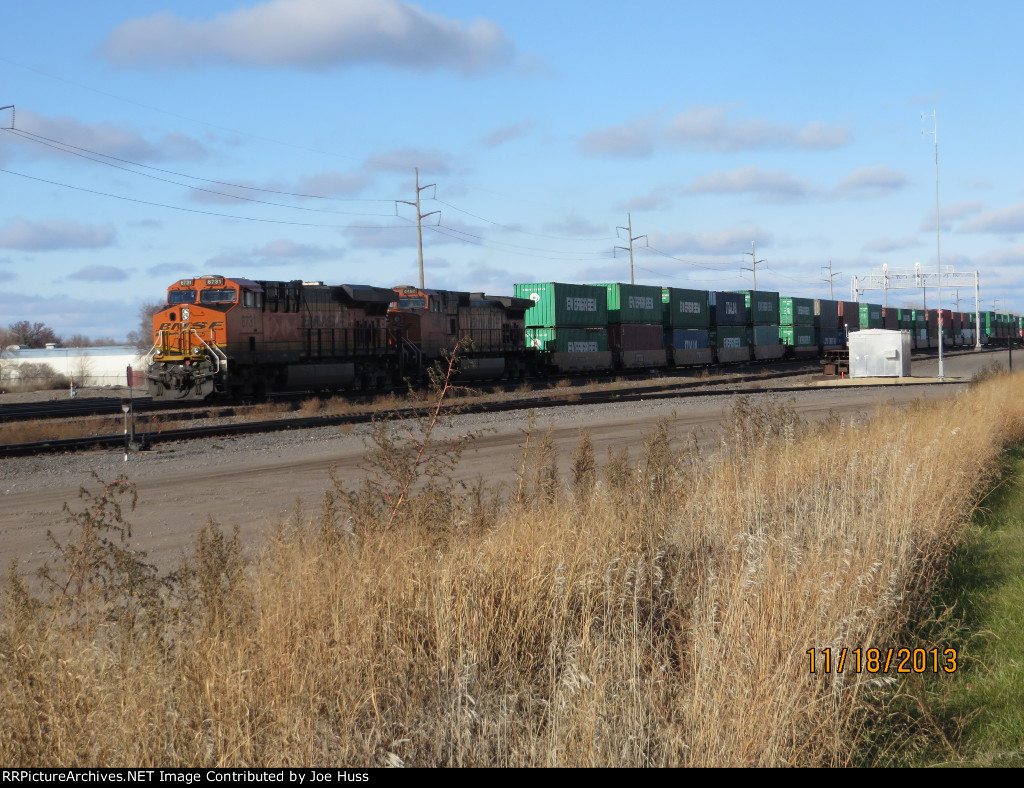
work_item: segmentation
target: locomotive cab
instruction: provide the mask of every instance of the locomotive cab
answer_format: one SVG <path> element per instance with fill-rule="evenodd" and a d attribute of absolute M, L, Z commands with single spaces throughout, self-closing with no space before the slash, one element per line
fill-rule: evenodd
<path fill-rule="evenodd" d="M 227 279 L 222 276 L 204 276 L 179 280 L 168 288 L 166 306 L 153 316 L 154 344 L 149 356 L 150 364 L 148 374 L 150 393 L 156 399 L 199 399 L 228 390 L 229 370 L 236 352 L 256 353 L 260 326 L 256 316 L 262 308 L 263 290 L 257 283 L 239 279 Z M 243 313 L 240 320 L 234 320 L 236 311 Z"/>

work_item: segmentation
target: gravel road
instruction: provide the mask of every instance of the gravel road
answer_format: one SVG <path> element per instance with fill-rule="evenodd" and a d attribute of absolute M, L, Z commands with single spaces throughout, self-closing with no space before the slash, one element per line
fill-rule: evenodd
<path fill-rule="evenodd" d="M 152 451 L 133 453 L 126 463 L 122 452 L 98 452 L 0 460 L 0 560 L 5 566 L 16 557 L 23 571 L 32 571 L 48 557 L 47 529 L 63 537 L 68 529 L 63 508 L 66 501 L 76 512 L 83 508 L 77 493 L 83 485 L 95 492 L 99 486 L 93 474 L 107 482 L 123 474 L 138 487 L 138 507 L 125 518 L 133 525 L 133 543 L 166 569 L 191 545 L 199 528 L 211 517 L 227 529 L 237 523 L 249 549 L 254 549 L 267 531 L 295 513 L 298 505 L 310 516 L 316 516 L 325 490 L 329 489 L 328 469 L 335 464 L 342 479 L 357 481 L 370 427 L 352 428 L 328 428 L 157 445 Z M 694 432 L 704 445 L 717 445 L 717 428 L 735 399 L 730 396 L 705 396 L 681 400 L 660 400 L 599 406 L 571 405 L 537 411 L 537 427 L 552 429 L 565 474 L 581 428 L 590 429 L 599 460 L 611 449 L 630 448 L 632 457 L 639 458 L 643 436 L 662 418 L 670 418 L 679 436 Z M 526 410 L 458 417 L 454 433 L 480 432 L 457 470 L 459 478 L 472 481 L 481 476 L 493 484 L 510 482 L 528 418 Z M 868 413 L 879 403 L 905 403 L 919 396 L 931 398 L 955 395 L 964 385 L 831 388 L 794 394 L 796 408 L 810 419 L 825 418 L 833 409 L 841 414 Z M 946 375 L 971 374 L 978 359 L 964 356 L 947 359 Z"/>

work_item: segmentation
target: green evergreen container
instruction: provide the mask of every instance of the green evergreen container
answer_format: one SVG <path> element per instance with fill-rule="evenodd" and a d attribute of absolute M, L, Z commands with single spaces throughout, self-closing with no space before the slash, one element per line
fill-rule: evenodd
<path fill-rule="evenodd" d="M 710 324 L 710 318 L 708 304 L 708 291 L 662 287 L 662 320 L 664 327 L 675 328 L 706 329 Z"/>
<path fill-rule="evenodd" d="M 811 347 L 816 346 L 815 328 L 811 325 L 784 325 L 779 328 L 780 339 L 784 345 L 796 347 Z"/>
<path fill-rule="evenodd" d="M 720 349 L 740 348 L 748 346 L 747 327 L 744 325 L 719 325 L 709 330 L 709 341 L 711 345 Z"/>
<path fill-rule="evenodd" d="M 807 325 L 813 328 L 814 320 L 814 300 L 809 298 L 789 297 L 780 297 L 780 325 L 785 326 Z"/>
<path fill-rule="evenodd" d="M 778 292 L 746 290 L 744 291 L 734 291 L 744 293 L 747 310 L 747 324 L 752 325 L 780 325 L 780 297 Z"/>
<path fill-rule="evenodd" d="M 515 297 L 532 299 L 535 305 L 525 312 L 526 327 L 579 327 L 608 326 L 607 289 L 588 285 L 546 282 L 539 283 L 514 284 Z"/>
<path fill-rule="evenodd" d="M 655 286 L 618 283 L 604 283 L 593 285 L 606 288 L 607 297 L 608 323 L 630 323 L 653 324 L 662 322 L 662 288 Z"/>
<path fill-rule="evenodd" d="M 526 345 L 544 352 L 570 353 L 593 352 L 606 352 L 610 350 L 607 328 L 541 327 L 525 329 Z"/>
<path fill-rule="evenodd" d="M 860 305 L 860 325 L 861 329 L 880 329 L 884 327 L 884 322 L 882 312 L 882 305 L 865 303 Z"/>

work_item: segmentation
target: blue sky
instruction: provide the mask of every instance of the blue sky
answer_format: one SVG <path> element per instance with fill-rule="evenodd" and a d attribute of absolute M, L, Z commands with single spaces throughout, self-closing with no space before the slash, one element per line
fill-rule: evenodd
<path fill-rule="evenodd" d="M 21 319 L 46 322 L 60 333 L 122 337 L 136 326 L 138 305 L 161 297 L 170 281 L 199 274 L 393 285 L 418 281 L 414 208 L 413 168 L 419 166 L 423 190 L 424 238 L 427 286 L 507 294 L 520 281 L 629 281 L 623 226 L 632 215 L 637 282 L 709 289 L 750 288 L 751 241 L 757 242 L 758 287 L 793 295 L 829 297 L 822 266 L 833 265 L 837 297 L 849 297 L 849 279 L 879 266 L 936 265 L 934 141 L 930 113 L 937 112 L 942 264 L 981 273 L 983 307 L 1024 311 L 1024 180 L 1020 163 L 1019 40 L 1024 8 L 1020 2 L 859 2 L 532 2 L 493 4 L 432 0 L 123 1 L 87 4 L 37 0 L 8 10 L 0 59 L 0 104 L 16 107 L 0 113 L 0 326 Z M 920 290 L 890 293 L 892 304 L 921 303 Z M 960 290 L 961 308 L 973 309 L 973 287 Z M 957 293 L 947 290 L 942 305 L 952 309 Z"/>

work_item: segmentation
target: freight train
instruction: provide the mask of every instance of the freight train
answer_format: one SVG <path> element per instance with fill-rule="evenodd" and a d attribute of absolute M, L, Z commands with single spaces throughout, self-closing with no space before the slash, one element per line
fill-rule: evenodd
<path fill-rule="evenodd" d="M 389 289 L 367 285 L 327 285 L 319 281 L 260 281 L 217 275 L 181 279 L 168 287 L 166 305 L 153 316 L 153 346 L 146 359 L 150 395 L 159 400 L 257 395 L 272 390 L 376 389 L 405 380 L 421 381 L 445 351 L 459 345 L 461 379 L 515 379 L 537 375 L 609 370 L 646 369 L 814 356 L 845 346 L 848 332 L 862 328 L 908 329 L 915 348 L 938 347 L 938 311 L 891 309 L 872 304 L 788 297 L 765 291 L 714 292 L 616 283 L 585 285 L 550 282 L 515 284 L 513 297 L 402 286 Z M 984 312 L 978 329 L 973 314 L 941 311 L 944 345 L 1020 342 L 1022 326 L 1019 316 Z"/>

